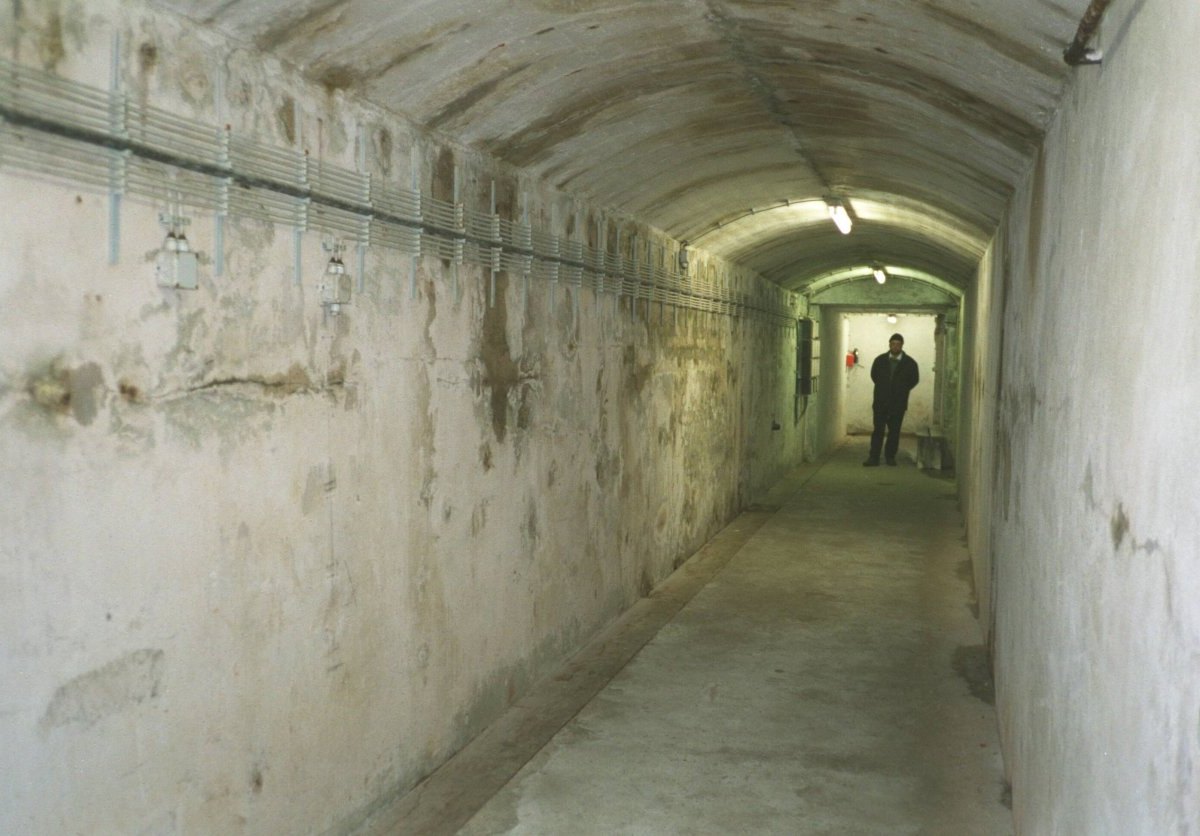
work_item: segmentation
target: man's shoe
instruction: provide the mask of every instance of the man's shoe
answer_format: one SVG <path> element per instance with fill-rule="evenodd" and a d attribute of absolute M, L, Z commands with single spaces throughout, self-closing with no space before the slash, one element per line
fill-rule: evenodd
<path fill-rule="evenodd" d="M 867 467 L 877 467 L 880 463 L 878 459 L 869 459 L 864 461 L 862 466 Z"/>
<path fill-rule="evenodd" d="M 897 462 L 896 459 L 892 458 L 893 459 L 887 459 L 885 463 L 889 466 L 897 466 Z"/>

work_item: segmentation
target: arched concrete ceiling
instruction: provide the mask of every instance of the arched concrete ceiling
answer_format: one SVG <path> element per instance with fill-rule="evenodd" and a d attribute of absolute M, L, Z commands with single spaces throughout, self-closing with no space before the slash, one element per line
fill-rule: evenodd
<path fill-rule="evenodd" d="M 841 269 L 835 272 L 815 277 L 804 290 L 814 304 L 830 304 L 833 292 L 850 288 L 855 291 L 854 303 L 860 306 L 873 306 L 871 300 L 884 296 L 869 267 L 859 266 Z M 899 293 L 889 293 L 877 304 L 886 307 L 894 307 L 898 296 L 919 296 L 922 303 L 933 301 L 958 301 L 962 295 L 962 289 L 931 274 L 919 270 L 893 266 L 887 268 L 889 277 L 885 286 L 890 292 L 897 285 L 908 287 Z M 846 304 L 844 298 L 837 298 L 832 304 Z"/>
<path fill-rule="evenodd" d="M 983 250 L 1057 103 L 1069 69 L 1061 59 L 1089 0 L 472 0 L 159 0 L 161 4 L 288 60 L 329 88 L 346 89 L 548 179 L 552 183 L 752 267 L 789 288 L 840 267 L 875 260 L 929 272 L 962 286 Z M 829 195 L 846 199 L 860 223 L 844 237 L 823 217 L 788 211 L 745 220 L 746 212 L 797 203 L 819 208 Z"/>
<path fill-rule="evenodd" d="M 823 273 L 848 265 L 884 264 L 938 274 L 961 288 L 968 284 L 986 243 L 989 231 L 964 224 L 957 218 L 905 198 L 862 190 L 852 202 L 856 222 L 852 234 L 841 239 L 830 222 L 824 200 L 810 200 L 749 211 L 698 234 L 692 242 L 749 266 L 786 288 L 798 290 Z"/>

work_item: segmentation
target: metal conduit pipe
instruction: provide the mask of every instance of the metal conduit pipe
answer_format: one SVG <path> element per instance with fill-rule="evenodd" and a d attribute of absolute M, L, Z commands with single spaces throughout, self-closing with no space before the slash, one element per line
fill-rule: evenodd
<path fill-rule="evenodd" d="M 796 320 L 790 299 L 763 279 L 717 267 L 718 285 L 648 260 L 628 264 L 622 253 L 567 240 L 548 230 L 529 227 L 486 213 L 384 185 L 377 190 L 360 173 L 311 160 L 305 154 L 241 139 L 231 146 L 227 132 L 153 108 L 136 106 L 132 120 L 127 99 L 0 59 L 0 169 L 21 169 L 157 201 L 168 197 L 193 209 L 243 215 L 272 223 L 294 223 L 298 233 L 314 227 L 366 246 L 370 243 L 419 256 L 425 255 L 556 281 L 563 275 L 576 287 L 589 286 L 598 292 L 735 317 L 749 316 L 791 328 Z"/>
<path fill-rule="evenodd" d="M 1064 60 L 1068 65 L 1075 66 L 1090 64 L 1099 64 L 1103 58 L 1099 50 L 1094 50 L 1087 48 L 1089 43 L 1099 25 L 1104 14 L 1112 0 L 1093 0 L 1083 15 L 1073 42 L 1064 52 Z"/>

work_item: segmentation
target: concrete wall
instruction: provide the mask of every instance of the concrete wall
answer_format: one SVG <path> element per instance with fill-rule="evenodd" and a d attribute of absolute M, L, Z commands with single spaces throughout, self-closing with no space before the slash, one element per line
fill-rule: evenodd
<path fill-rule="evenodd" d="M 445 263 L 371 249 L 364 290 L 340 318 L 324 318 L 314 290 L 326 259 L 317 230 L 302 238 L 303 284 L 294 284 L 291 229 L 233 217 L 226 231 L 226 276 L 214 276 L 212 218 L 197 212 L 188 237 L 203 257 L 198 291 L 157 288 L 153 259 L 163 239 L 156 206 L 129 201 L 123 210 L 119 263 L 108 265 L 106 196 L 24 178 L 0 171 L 0 476 L 7 488 L 0 510 L 0 833 L 286 833 L 348 830 L 361 815 L 427 774 L 595 631 L 648 591 L 799 458 L 806 426 L 791 423 L 794 368 L 761 359 L 794 357 L 794 332 L 754 321 L 659 309 L 533 288 L 501 273 L 493 306 L 482 271 L 464 268 L 457 293 Z M 352 166 L 354 123 L 368 125 L 376 174 L 446 194 L 453 165 L 461 167 L 467 202 L 484 207 L 495 178 L 502 213 L 528 207 L 534 222 L 563 235 L 596 211 L 390 116 L 304 85 L 289 71 L 128 2 L 23 3 L 5 31 L 21 59 L 91 83 L 107 78 L 111 31 L 121 30 L 126 81 L 142 100 L 195 119 L 215 117 L 213 73 L 221 61 L 232 69 L 226 109 L 236 132 L 280 144 L 308 142 L 314 154 Z M 626 220 L 626 233 L 656 234 Z"/>
<path fill-rule="evenodd" d="M 847 349 L 848 331 L 846 320 L 836 308 L 821 306 L 814 308 L 814 315 L 820 320 L 822 340 L 821 389 L 813 407 L 817 417 L 813 426 L 816 437 L 816 452 L 823 453 L 844 441 L 845 436 L 843 419 L 845 394 L 841 381 L 844 370 L 844 357 Z"/>
<path fill-rule="evenodd" d="M 982 472 L 989 456 L 972 449 L 971 518 L 976 516 L 988 477 L 995 483 L 990 505 L 996 578 L 995 654 L 999 711 L 1018 833 L 1187 833 L 1200 831 L 1200 531 L 1195 521 L 1200 473 L 1191 454 L 1200 412 L 1200 328 L 1200 206 L 1196 199 L 1200 168 L 1196 139 L 1200 132 L 1200 7 L 1190 0 L 1171 2 L 1113 4 L 1102 31 L 1103 66 L 1079 68 L 1035 166 L 1015 197 L 992 263 L 990 299 L 1002 302 L 1003 335 L 995 433 L 981 442 L 993 447 L 991 474 Z M 975 354 L 973 402 L 985 412 L 987 353 Z M 986 314 L 975 318 L 975 339 L 997 340 Z"/>
<path fill-rule="evenodd" d="M 939 315 L 940 331 L 937 338 L 941 343 L 943 355 L 939 365 L 935 370 L 940 391 L 935 394 L 935 420 L 946 440 L 945 456 L 952 462 L 958 448 L 960 427 L 960 404 L 963 367 L 962 320 L 963 304 L 961 299 L 958 305 Z M 938 412 L 938 402 L 940 398 L 940 416 Z"/>
<path fill-rule="evenodd" d="M 859 349 L 859 365 L 849 371 L 842 365 L 840 377 L 846 392 L 844 420 L 845 431 L 849 434 L 870 434 L 874 427 L 873 407 L 874 385 L 870 378 L 871 365 L 878 355 L 887 351 L 891 334 L 899 332 L 905 336 L 905 350 L 918 364 L 921 380 L 912 391 L 903 427 L 905 433 L 926 433 L 932 422 L 935 365 L 934 335 L 935 319 L 933 315 L 909 314 L 902 317 L 894 324 L 889 324 L 883 314 L 847 314 L 848 346 Z"/>
<path fill-rule="evenodd" d="M 959 440 L 956 446 L 956 469 L 961 507 L 972 561 L 977 611 L 985 641 L 990 645 L 993 639 L 994 591 L 993 574 L 997 566 L 993 560 L 991 502 L 994 483 L 1000 475 L 992 466 L 1000 440 L 996 434 L 996 404 L 999 379 L 999 358 L 1003 345 L 999 317 L 1004 303 L 998 294 L 1004 289 L 1002 277 L 996 276 L 995 251 L 1001 235 L 980 262 L 976 281 L 964 299 L 964 312 L 961 335 L 962 357 L 959 402 L 962 406 L 958 428 Z"/>

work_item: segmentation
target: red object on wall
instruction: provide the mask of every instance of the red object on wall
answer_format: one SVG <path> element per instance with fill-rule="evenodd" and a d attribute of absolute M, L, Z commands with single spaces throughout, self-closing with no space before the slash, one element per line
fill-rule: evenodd
<path fill-rule="evenodd" d="M 853 368 L 856 364 L 857 358 L 854 352 L 848 352 L 845 360 L 847 368 Z"/>

